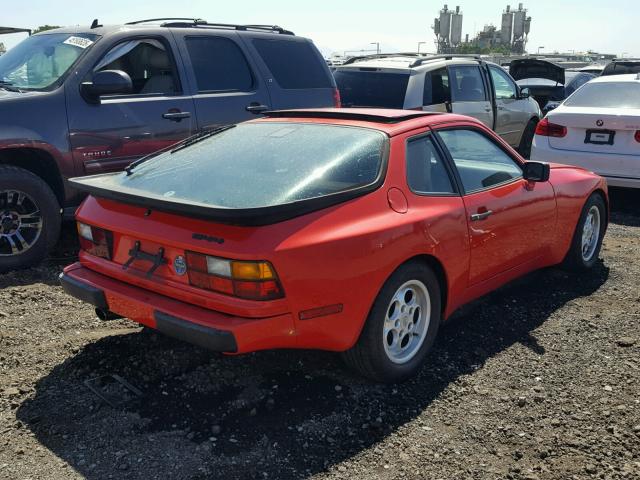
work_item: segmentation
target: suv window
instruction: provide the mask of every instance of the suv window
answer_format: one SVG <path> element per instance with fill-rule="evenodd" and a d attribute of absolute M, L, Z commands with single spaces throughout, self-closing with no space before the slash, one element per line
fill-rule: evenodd
<path fill-rule="evenodd" d="M 354 71 L 345 69 L 334 72 L 334 76 L 339 90 L 343 107 L 375 107 L 399 109 L 404 108 L 405 97 L 409 78 L 409 74 L 371 72 L 367 71 Z"/>
<path fill-rule="evenodd" d="M 517 96 L 517 86 L 508 75 L 507 73 L 498 68 L 490 66 L 489 68 L 492 79 L 496 99 L 515 99 Z"/>
<path fill-rule="evenodd" d="M 406 159 L 407 181 L 410 188 L 414 193 L 429 194 L 446 194 L 455 193 L 452 183 L 443 161 L 436 148 L 432 138 L 429 136 L 424 136 L 419 138 L 409 140 L 406 151 Z"/>
<path fill-rule="evenodd" d="M 439 69 L 428 72 L 425 75 L 423 101 L 423 105 L 436 105 L 451 101 L 451 94 L 447 69 L 443 67 Z"/>
<path fill-rule="evenodd" d="M 254 39 L 253 44 L 271 72 L 279 86 L 285 89 L 331 88 L 333 84 L 322 60 L 317 53 L 307 41 Z"/>
<path fill-rule="evenodd" d="M 250 67 L 243 53 L 237 44 L 232 40 L 222 37 L 206 36 L 208 37 L 187 37 L 185 41 L 196 79 L 198 92 L 227 91 L 247 91 L 252 90 L 254 82 Z"/>
<path fill-rule="evenodd" d="M 454 102 L 479 102 L 486 101 L 486 95 L 480 70 L 478 66 L 455 65 L 449 67 L 450 78 L 452 85 L 452 97 Z"/>
<path fill-rule="evenodd" d="M 449 129 L 438 132 L 451 155 L 458 171 L 464 188 L 467 193 L 488 188 L 498 184 L 504 183 L 522 176 L 522 170 L 517 163 L 491 140 L 481 133 L 475 130 L 465 129 Z"/>
<path fill-rule="evenodd" d="M 179 91 L 176 79 L 176 71 L 174 63 L 164 44 L 156 39 L 136 39 L 119 43 L 108 52 L 96 66 L 93 72 L 105 70 L 120 70 L 126 72 L 131 78 L 133 85 L 132 94 L 172 94 Z"/>

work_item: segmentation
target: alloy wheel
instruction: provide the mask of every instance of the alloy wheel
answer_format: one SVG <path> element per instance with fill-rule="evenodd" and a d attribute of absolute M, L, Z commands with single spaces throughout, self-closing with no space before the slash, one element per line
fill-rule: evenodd
<path fill-rule="evenodd" d="M 0 256 L 9 256 L 21 254 L 27 251 L 38 241 L 43 229 L 43 219 L 39 207 L 32 197 L 25 193 L 17 190 L 0 190 Z"/>

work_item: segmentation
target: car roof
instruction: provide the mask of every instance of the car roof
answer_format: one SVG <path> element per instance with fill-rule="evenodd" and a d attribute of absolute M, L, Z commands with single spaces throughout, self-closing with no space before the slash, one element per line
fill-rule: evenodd
<path fill-rule="evenodd" d="M 390 136 L 394 136 L 414 129 L 459 121 L 481 125 L 482 123 L 473 118 L 456 114 L 395 109 L 361 108 L 318 108 L 316 109 L 306 109 L 284 110 L 266 112 L 264 117 L 252 122 L 277 121 L 288 120 L 315 123 L 328 123 L 338 125 L 346 125 L 377 129 Z"/>
<path fill-rule="evenodd" d="M 598 83 L 621 82 L 640 82 L 640 74 L 636 73 L 632 73 L 630 74 L 624 74 L 604 76 L 597 77 L 592 80 L 591 79 L 591 83 Z"/>
<path fill-rule="evenodd" d="M 482 60 L 478 58 L 452 55 L 422 56 L 411 54 L 385 54 L 383 55 L 375 55 L 360 57 L 351 60 L 351 62 L 338 66 L 336 70 L 345 70 L 349 69 L 356 70 L 363 68 L 396 69 L 405 71 L 418 70 L 427 70 L 439 67 L 453 63 L 458 64 L 471 64 L 476 65 Z"/>

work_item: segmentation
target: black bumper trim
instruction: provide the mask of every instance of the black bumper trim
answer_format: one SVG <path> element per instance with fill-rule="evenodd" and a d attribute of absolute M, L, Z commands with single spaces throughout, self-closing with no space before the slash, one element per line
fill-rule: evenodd
<path fill-rule="evenodd" d="M 59 280 L 65 292 L 72 296 L 84 301 L 104 310 L 108 310 L 108 306 L 104 292 L 100 289 L 87 284 L 62 273 L 59 276 Z"/>
<path fill-rule="evenodd" d="M 237 345 L 235 337 L 232 332 L 220 330 L 196 324 L 160 311 L 155 311 L 154 316 L 157 326 L 157 330 L 165 335 L 215 351 L 232 353 L 237 351 Z"/>

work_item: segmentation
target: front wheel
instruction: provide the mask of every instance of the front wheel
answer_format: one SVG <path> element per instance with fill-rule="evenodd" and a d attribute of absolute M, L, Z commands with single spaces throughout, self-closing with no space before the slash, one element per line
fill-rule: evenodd
<path fill-rule="evenodd" d="M 373 380 L 388 383 L 401 382 L 417 374 L 434 342 L 438 331 L 441 315 L 441 297 L 439 281 L 429 267 L 419 262 L 411 262 L 400 267 L 385 283 L 377 297 L 356 345 L 342 354 L 346 363 L 357 372 Z"/>
<path fill-rule="evenodd" d="M 606 208 L 604 200 L 600 194 L 594 193 L 589 197 L 582 210 L 572 241 L 570 248 L 564 260 L 564 265 L 567 269 L 575 271 L 582 271 L 587 270 L 593 267 L 597 261 L 601 247 L 606 227 Z"/>

